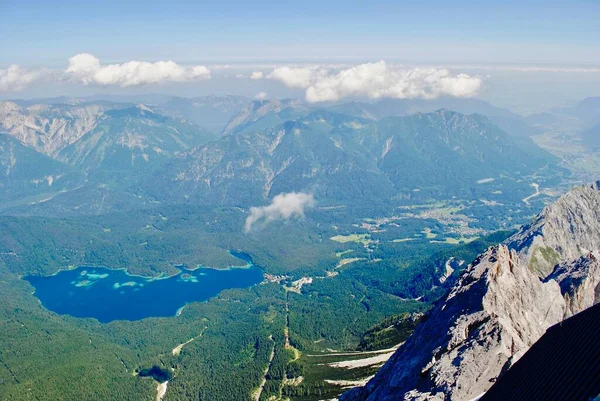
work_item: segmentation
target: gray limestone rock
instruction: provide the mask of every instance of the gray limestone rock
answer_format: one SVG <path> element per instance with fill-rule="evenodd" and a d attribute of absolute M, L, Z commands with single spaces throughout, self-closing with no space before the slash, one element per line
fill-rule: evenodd
<path fill-rule="evenodd" d="M 600 301 L 600 183 L 596 183 L 574 189 L 546 208 L 532 222 L 502 244 L 491 248 L 477 258 L 465 271 L 447 296 L 434 307 L 428 318 L 365 386 L 351 390 L 341 396 L 341 401 L 377 400 L 472 400 L 488 390 L 496 379 L 515 362 L 543 335 L 547 328 Z"/>

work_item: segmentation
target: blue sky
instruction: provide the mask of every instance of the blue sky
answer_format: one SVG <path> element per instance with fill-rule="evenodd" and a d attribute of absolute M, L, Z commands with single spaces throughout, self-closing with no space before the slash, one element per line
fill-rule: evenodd
<path fill-rule="evenodd" d="M 327 72 L 325 79 L 314 74 L 302 88 L 285 77 L 268 79 L 276 66 L 318 64 L 324 68 L 352 69 L 356 65 L 384 60 L 389 64 L 383 87 L 363 87 L 351 95 L 372 96 L 397 84 L 417 86 L 419 90 L 474 95 L 501 106 L 524 112 L 543 111 L 559 105 L 572 104 L 587 96 L 600 96 L 600 0 L 542 1 L 441 1 L 437 0 L 407 1 L 267 1 L 261 0 L 171 1 L 0 0 L 0 99 L 58 96 L 80 96 L 98 93 L 163 93 L 187 96 L 210 94 L 237 94 L 252 96 L 265 92 L 269 97 L 308 96 L 309 92 L 321 88 L 318 99 L 345 97 L 350 86 L 336 81 L 335 72 Z M 437 71 L 432 72 L 436 84 L 432 86 L 429 78 L 407 79 L 398 72 L 402 66 L 407 68 L 432 67 L 449 69 L 452 89 L 445 88 Z M 109 73 L 107 67 L 122 65 L 134 60 L 148 62 L 173 60 L 176 64 L 165 77 L 158 66 L 149 66 L 151 75 L 123 67 Z M 94 56 L 78 63 L 76 72 L 69 72 L 69 58 L 83 53 Z M 193 73 L 193 66 L 206 66 L 210 71 L 210 77 Z M 265 79 L 250 80 L 250 73 L 259 71 Z M 378 68 L 371 65 L 369 74 L 376 77 Z M 469 74 L 469 80 L 461 79 L 459 74 Z M 385 96 L 405 96 L 395 92 Z M 474 89 L 465 93 L 465 85 Z M 233 68 L 221 68 L 225 63 Z"/>
<path fill-rule="evenodd" d="M 174 0 L 166 2 L 136 1 L 60 1 L 0 0 L 0 67 L 15 63 L 29 67 L 61 67 L 74 53 L 89 52 L 106 62 L 121 62 L 134 59 L 151 60 L 173 59 L 179 63 L 265 61 L 300 61 L 393 59 L 411 63 L 452 62 L 561 64 L 576 65 L 600 64 L 600 1 L 551 1 L 319 1 L 307 0 L 298 2 L 221 0 L 212 2 Z"/>

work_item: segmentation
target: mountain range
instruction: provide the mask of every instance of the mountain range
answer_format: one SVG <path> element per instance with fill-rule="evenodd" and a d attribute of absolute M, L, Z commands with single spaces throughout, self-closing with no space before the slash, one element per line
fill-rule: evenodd
<path fill-rule="evenodd" d="M 493 185 L 500 195 L 504 186 L 518 186 L 517 178 L 536 173 L 555 161 L 551 155 L 529 143 L 514 139 L 481 115 L 465 115 L 447 110 L 401 117 L 385 117 L 379 120 L 367 119 L 325 110 L 317 110 L 296 119 L 263 129 L 264 116 L 250 125 L 241 124 L 244 128 L 224 136 L 218 140 L 182 153 L 161 168 L 143 187 L 159 200 L 165 196 L 153 190 L 152 182 L 159 180 L 165 184 L 171 201 L 188 200 L 243 205 L 253 202 L 262 202 L 282 192 L 299 191 L 313 192 L 317 198 L 335 202 L 348 202 L 354 200 L 377 202 L 383 198 L 421 198 L 433 196 L 464 196 L 487 190 L 481 183 L 497 181 Z M 284 121 L 291 113 L 284 108 L 268 119 L 272 122 Z"/>
<path fill-rule="evenodd" d="M 442 109 L 447 109 L 466 115 L 477 114 L 484 115 L 500 128 L 512 136 L 530 136 L 540 132 L 539 129 L 528 123 L 525 118 L 513 113 L 508 110 L 495 107 L 488 103 L 478 99 L 441 97 L 436 99 L 385 99 L 374 102 L 363 102 L 357 101 L 324 106 L 311 106 L 301 101 L 294 99 L 253 101 L 225 126 L 224 133 L 228 133 L 261 129 L 303 116 L 318 110 L 324 110 L 370 120 L 379 120 L 383 118 L 395 116 L 406 116 L 419 113 L 430 113 Z"/>
<path fill-rule="evenodd" d="M 525 121 L 531 126 L 538 130 L 545 131 L 549 130 L 568 131 L 584 131 L 596 126 L 600 123 L 600 97 L 589 97 L 584 99 L 574 106 L 568 107 L 557 108 L 549 112 L 535 114 L 525 117 Z"/>
<path fill-rule="evenodd" d="M 28 163 L 44 177 L 63 175 L 45 169 L 47 157 L 53 160 L 52 166 L 78 174 L 83 180 L 69 180 L 52 199 L 40 206 L 54 211 L 57 203 L 71 204 L 69 210 L 84 211 L 99 198 L 129 198 L 133 207 L 141 207 L 151 202 L 181 203 L 192 202 L 247 207 L 265 202 L 282 192 L 306 191 L 329 203 L 350 205 L 365 202 L 389 204 L 390 200 L 397 201 L 446 197 L 482 197 L 496 201 L 519 201 L 532 191 L 524 177 L 535 177 L 536 181 L 549 182 L 562 173 L 556 167 L 558 160 L 534 144 L 527 136 L 504 132 L 493 119 L 523 120 L 510 112 L 473 99 L 442 99 L 427 101 L 386 100 L 373 103 L 348 103 L 317 108 L 298 100 L 247 101 L 235 96 L 194 98 L 189 99 L 155 95 L 144 98 L 155 105 L 126 103 L 130 98 L 116 97 L 110 100 L 61 98 L 32 102 L 0 102 L 0 130 L 15 139 L 24 147 L 41 155 Z M 213 115 L 213 127 L 222 127 L 221 135 L 194 122 L 208 121 L 206 115 Z M 26 195 L 43 194 L 47 188 L 31 184 Z M 446 105 L 459 109 L 463 113 L 435 107 Z M 114 207 L 103 201 L 102 207 Z"/>
<path fill-rule="evenodd" d="M 95 122 L 95 126 L 75 141 L 60 150 L 56 158 L 70 165 L 78 167 L 86 171 L 94 171 L 113 172 L 117 170 L 144 169 L 183 151 L 214 139 L 214 135 L 186 122 L 161 115 L 142 105 L 119 109 L 106 110 Z"/>
<path fill-rule="evenodd" d="M 23 108 L 27 108 L 31 106 L 48 105 L 46 106 L 66 105 L 75 106 L 79 105 L 102 104 L 106 106 L 111 104 L 122 105 L 132 105 L 143 104 L 155 109 L 166 116 L 188 120 L 190 122 L 196 124 L 209 131 L 219 133 L 233 116 L 237 115 L 250 101 L 247 97 L 231 95 L 220 96 L 210 95 L 190 98 L 157 94 L 125 95 L 98 94 L 84 97 L 71 97 L 41 98 L 24 100 L 18 99 L 11 102 Z"/>

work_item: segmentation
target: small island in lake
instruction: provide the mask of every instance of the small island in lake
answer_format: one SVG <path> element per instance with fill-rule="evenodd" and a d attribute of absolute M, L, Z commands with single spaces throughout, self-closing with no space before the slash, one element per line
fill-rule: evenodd
<path fill-rule="evenodd" d="M 262 282 L 264 275 L 261 269 L 253 265 L 249 256 L 238 252 L 232 252 L 233 255 L 244 260 L 248 264 L 243 268 L 215 269 L 206 267 L 190 270 L 165 278 L 157 279 L 131 275 L 124 270 L 117 270 L 106 268 L 81 267 L 76 269 L 63 271 L 48 277 L 32 276 L 23 277 L 35 287 L 35 295 L 46 308 L 57 313 L 75 316 L 96 318 L 100 322 L 105 323 L 115 320 L 137 320 L 149 317 L 161 317 L 176 316 L 187 303 L 204 301 L 219 294 L 223 290 L 231 288 L 245 288 Z"/>

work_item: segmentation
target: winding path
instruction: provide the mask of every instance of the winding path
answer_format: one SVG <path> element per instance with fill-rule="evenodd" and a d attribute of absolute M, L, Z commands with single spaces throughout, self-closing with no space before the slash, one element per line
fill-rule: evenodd
<path fill-rule="evenodd" d="M 539 186 L 540 185 L 536 183 L 532 183 L 531 186 L 535 188 L 535 193 L 523 199 L 522 198 L 523 202 L 529 205 L 529 200 L 540 195 Z"/>

